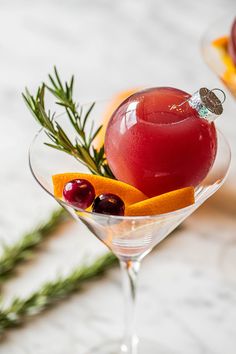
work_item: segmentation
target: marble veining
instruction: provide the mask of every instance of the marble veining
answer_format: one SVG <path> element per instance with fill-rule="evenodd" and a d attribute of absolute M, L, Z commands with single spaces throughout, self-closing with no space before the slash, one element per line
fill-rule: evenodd
<path fill-rule="evenodd" d="M 26 85 L 33 90 L 52 68 L 55 63 L 65 77 L 73 73 L 78 77 L 76 92 L 81 102 L 107 98 L 119 90 L 129 87 L 168 85 L 176 86 L 191 92 L 202 85 L 223 87 L 218 79 L 208 70 L 201 57 L 199 43 L 202 35 L 208 24 L 228 9 L 235 11 L 234 0 L 179 1 L 131 0 L 122 1 L 44 0 L 39 2 L 26 0 L 0 1 L 0 123 L 0 240 L 11 243 L 27 230 L 45 218 L 56 205 L 39 187 L 29 173 L 27 152 L 29 145 L 38 127 L 25 108 L 20 94 Z M 236 227 L 235 210 L 232 206 L 229 214 L 225 209 L 236 197 L 235 179 L 236 133 L 234 121 L 235 101 L 228 95 L 224 116 L 217 123 L 227 136 L 232 146 L 233 158 L 231 172 L 226 186 L 227 198 L 222 194 L 197 212 L 185 222 L 184 227 L 168 238 L 145 259 L 140 276 L 140 292 L 138 300 L 138 330 L 141 335 L 155 339 L 179 354 L 236 354 Z M 0 341 L 0 354 L 84 354 L 89 345 L 101 342 L 109 337 L 118 337 L 122 332 L 122 303 L 119 272 L 115 269 L 109 272 L 106 277 L 85 286 L 80 294 L 76 294 L 49 311 L 31 320 L 22 328 L 9 331 Z M 26 296 L 46 281 L 54 278 L 58 273 L 66 274 L 87 256 L 91 259 L 106 249 L 81 225 L 76 225 L 71 221 L 56 234 L 47 240 L 31 262 L 19 267 L 17 274 L 6 283 L 1 290 L 6 306 L 15 295 Z"/>

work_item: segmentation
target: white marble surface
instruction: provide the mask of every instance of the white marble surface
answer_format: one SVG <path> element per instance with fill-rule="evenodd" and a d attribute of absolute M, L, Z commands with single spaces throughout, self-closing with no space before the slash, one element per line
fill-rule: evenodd
<path fill-rule="evenodd" d="M 62 73 L 67 76 L 73 73 L 78 77 L 77 94 L 81 101 L 108 97 L 122 88 L 141 86 L 168 85 L 180 87 L 190 92 L 202 85 L 222 86 L 208 69 L 200 56 L 199 41 L 208 24 L 227 9 L 234 9 L 234 0 L 177 1 L 133 0 L 93 1 L 69 0 L 65 1 L 43 0 L 39 2 L 26 0 L 0 1 L 0 121 L 1 125 L 0 134 L 0 238 L 10 243 L 16 239 L 26 230 L 45 217 L 56 205 L 36 184 L 29 172 L 27 160 L 28 147 L 37 127 L 24 106 L 20 94 L 25 85 L 35 88 L 56 63 Z M 228 201 L 223 193 L 189 219 L 182 230 L 166 241 L 145 260 L 141 274 L 138 319 L 139 317 L 139 332 L 156 339 L 182 354 L 234 354 L 236 350 L 236 252 L 235 189 L 236 155 L 235 102 L 228 96 L 224 117 L 218 123 L 231 142 L 233 153 L 232 169 L 226 188 Z M 0 354 L 64 354 L 75 353 L 84 354 L 88 345 L 121 333 L 121 294 L 119 290 L 119 272 L 114 270 L 104 279 L 86 286 L 80 295 L 75 295 L 55 308 L 31 321 L 23 328 L 10 331 L 0 342 Z M 17 275 L 3 287 L 2 292 L 6 304 L 16 295 L 26 296 L 43 282 L 54 277 L 58 272 L 66 273 L 86 256 L 105 251 L 103 247 L 83 226 L 70 223 L 49 240 L 30 263 L 20 267 Z"/>

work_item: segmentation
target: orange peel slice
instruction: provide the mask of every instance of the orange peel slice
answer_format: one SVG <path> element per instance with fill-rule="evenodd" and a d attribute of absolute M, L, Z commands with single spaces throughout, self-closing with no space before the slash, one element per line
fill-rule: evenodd
<path fill-rule="evenodd" d="M 106 108 L 104 113 L 103 116 L 102 123 L 102 127 L 95 139 L 93 144 L 94 148 L 99 149 L 101 148 L 104 143 L 105 135 L 107 127 L 108 124 L 111 117 L 114 112 L 123 101 L 127 98 L 139 90 L 136 88 L 133 89 L 128 89 L 120 92 L 113 97 L 111 101 Z"/>
<path fill-rule="evenodd" d="M 98 195 L 105 193 L 112 193 L 118 195 L 124 202 L 127 207 L 130 204 L 136 203 L 142 200 L 147 199 L 147 196 L 141 192 L 141 191 L 130 185 L 120 181 L 100 176 L 90 174 L 82 173 L 63 173 L 61 174 L 57 174 L 52 176 L 53 185 L 54 189 L 54 194 L 56 198 L 61 198 L 63 193 L 63 189 L 66 183 L 74 179 L 85 179 L 89 181 L 93 186 L 95 190 L 95 194 Z"/>
<path fill-rule="evenodd" d="M 188 206 L 194 204 L 195 200 L 194 195 L 194 187 L 187 187 L 181 189 L 175 190 L 158 196 L 144 200 L 128 206 L 125 214 L 128 216 L 138 216 L 153 215 L 162 214 L 174 211 Z"/>
<path fill-rule="evenodd" d="M 226 71 L 222 77 L 222 80 L 229 89 L 234 96 L 236 97 L 236 71 L 234 72 Z"/>

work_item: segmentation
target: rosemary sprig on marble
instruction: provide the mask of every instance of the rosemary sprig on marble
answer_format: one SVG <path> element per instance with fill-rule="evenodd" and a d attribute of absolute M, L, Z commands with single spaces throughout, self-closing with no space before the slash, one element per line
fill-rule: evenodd
<path fill-rule="evenodd" d="M 53 212 L 48 219 L 48 220 L 32 231 L 26 234 L 18 241 L 12 245 L 3 245 L 3 250 L 2 254 L 0 258 L 0 282 L 3 282 L 14 270 L 17 265 L 22 262 L 27 260 L 28 258 L 32 256 L 33 250 L 52 232 L 61 224 L 65 221 L 67 213 L 63 208 Z"/>
<path fill-rule="evenodd" d="M 51 142 L 45 144 L 51 147 L 67 153 L 78 159 L 94 174 L 112 178 L 114 177 L 106 161 L 104 153 L 104 145 L 98 150 L 94 148 L 93 143 L 95 139 L 102 127 L 101 125 L 96 129 L 94 129 L 94 121 L 91 122 L 89 132 L 87 134 L 90 115 L 94 107 L 95 103 L 92 103 L 84 113 L 83 107 L 76 102 L 73 97 L 74 81 L 74 75 L 70 80 L 63 85 L 57 70 L 54 66 L 54 71 L 52 75 L 49 75 L 49 84 L 44 83 L 39 87 L 35 96 L 33 96 L 27 88 L 22 95 L 31 113 L 38 122 L 45 130 Z M 50 110 L 46 110 L 45 105 L 45 92 L 52 94 L 56 100 L 56 104 L 61 106 L 65 109 L 66 115 L 72 127 L 75 134 L 75 139 L 71 140 L 59 122 L 55 112 L 51 114 Z"/>
<path fill-rule="evenodd" d="M 60 300 L 68 296 L 79 289 L 84 282 L 92 279 L 104 273 L 118 262 L 116 257 L 110 252 L 95 260 L 91 265 L 87 265 L 81 266 L 72 271 L 67 277 L 58 277 L 55 281 L 46 283 L 38 290 L 25 299 L 15 298 L 9 306 L 5 309 L 0 310 L 0 334 L 9 328 L 15 327 L 21 324 L 28 318 L 40 313 Z"/>

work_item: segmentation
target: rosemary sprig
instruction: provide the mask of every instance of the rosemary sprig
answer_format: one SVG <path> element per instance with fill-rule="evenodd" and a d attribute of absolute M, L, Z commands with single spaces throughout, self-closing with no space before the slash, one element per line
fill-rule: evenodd
<path fill-rule="evenodd" d="M 53 212 L 45 223 L 42 224 L 34 230 L 26 234 L 18 241 L 12 245 L 3 245 L 3 250 L 2 254 L 0 258 L 0 282 L 3 282 L 10 274 L 15 268 L 18 264 L 26 260 L 32 256 L 32 252 L 42 241 L 45 238 L 57 228 L 61 224 L 64 222 L 67 214 L 63 208 Z"/>
<path fill-rule="evenodd" d="M 32 95 L 26 87 L 25 93 L 22 94 L 26 104 L 34 117 L 45 130 L 47 135 L 52 143 L 46 143 L 46 145 L 67 153 L 78 159 L 94 174 L 112 178 L 114 177 L 106 161 L 104 153 L 104 146 L 97 150 L 93 145 L 94 140 L 103 126 L 99 126 L 95 131 L 94 126 L 94 122 L 91 123 L 90 128 L 90 133 L 87 134 L 89 118 L 94 107 L 95 103 L 92 103 L 85 113 L 83 107 L 76 102 L 73 98 L 74 76 L 72 76 L 71 80 L 63 85 L 55 66 L 54 71 L 52 75 L 49 75 L 49 84 L 44 83 L 39 87 L 35 96 Z M 45 93 L 46 91 L 52 94 L 56 100 L 56 104 L 61 106 L 65 109 L 66 115 L 74 131 L 75 135 L 74 141 L 71 141 L 65 131 L 59 123 L 56 117 L 56 113 L 51 114 L 50 110 L 47 111 L 45 107 Z"/>
<path fill-rule="evenodd" d="M 96 259 L 91 265 L 80 266 L 72 271 L 68 276 L 63 277 L 59 277 L 54 281 L 45 283 L 36 291 L 28 297 L 23 299 L 19 298 L 15 298 L 7 308 L 0 308 L 0 334 L 4 333 L 7 329 L 21 325 L 29 318 L 39 314 L 48 308 L 53 306 L 61 300 L 69 296 L 80 289 L 81 285 L 85 282 L 103 274 L 112 267 L 119 263 L 115 255 L 110 252 Z"/>
<path fill-rule="evenodd" d="M 60 300 L 70 295 L 74 292 L 80 289 L 81 286 L 84 282 L 101 275 L 113 266 L 117 264 L 117 258 L 110 252 L 95 260 L 93 264 L 81 266 L 72 271 L 67 277 L 60 277 L 56 280 L 45 284 L 37 291 L 25 299 L 15 298 L 9 306 L 8 308 L 0 310 L 0 333 L 3 333 L 6 329 L 20 325 L 28 318 L 40 313 Z"/>

